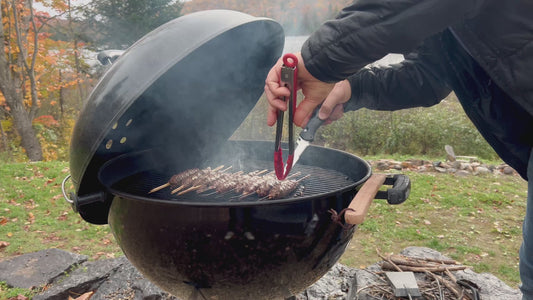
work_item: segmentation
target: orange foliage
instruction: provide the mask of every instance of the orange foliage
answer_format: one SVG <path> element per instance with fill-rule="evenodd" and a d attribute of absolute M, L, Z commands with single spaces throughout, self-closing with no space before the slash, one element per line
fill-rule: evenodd
<path fill-rule="evenodd" d="M 34 119 L 33 122 L 35 124 L 40 124 L 46 127 L 58 127 L 59 125 L 59 123 L 53 116 L 49 115 L 43 115 Z"/>
<path fill-rule="evenodd" d="M 34 70 L 35 77 L 37 85 L 38 105 L 43 101 L 55 101 L 51 92 L 57 92 L 62 88 L 71 86 L 83 81 L 74 70 L 74 51 L 70 42 L 50 39 L 51 34 L 43 29 L 51 15 L 45 12 L 34 12 L 35 29 L 29 22 L 19 22 L 23 36 L 20 37 L 23 51 L 18 47 L 11 1 L 1 0 L 4 15 L 11 17 L 3 17 L 3 25 L 6 36 L 4 51 L 10 59 L 10 69 L 14 78 L 23 83 L 24 95 L 31 95 L 31 88 L 27 70 L 23 68 L 19 61 L 24 52 L 27 65 L 30 66 L 33 54 L 37 52 Z M 65 12 L 68 8 L 65 0 L 40 0 L 41 4 L 58 12 Z M 16 0 L 16 8 L 20 19 L 28 19 L 30 12 L 25 0 Z M 37 30 L 38 48 L 34 48 L 35 30 Z M 33 105 L 30 99 L 26 98 L 24 103 L 28 108 Z M 4 97 L 0 93 L 0 107 L 5 105 Z"/>

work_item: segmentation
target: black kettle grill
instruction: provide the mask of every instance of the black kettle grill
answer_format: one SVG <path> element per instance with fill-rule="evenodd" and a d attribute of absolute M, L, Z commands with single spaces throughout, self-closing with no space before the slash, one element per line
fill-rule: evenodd
<path fill-rule="evenodd" d="M 282 199 L 266 200 L 255 197 L 238 198 L 221 195 L 204 196 L 193 193 L 175 197 L 165 190 L 150 194 L 150 189 L 167 181 L 174 174 L 187 169 L 223 165 L 247 172 L 251 170 L 272 169 L 273 141 L 232 141 L 228 139 L 253 108 L 263 91 L 264 81 L 270 68 L 281 55 L 284 42 L 283 30 L 276 21 L 227 10 L 213 10 L 195 13 L 178 18 L 149 33 L 123 53 L 113 64 L 92 92 L 75 126 L 71 145 L 70 166 L 71 179 L 76 191 L 64 196 L 85 221 L 95 224 L 109 224 L 116 239 L 126 256 L 139 271 L 163 289 L 180 298 L 219 299 L 282 299 L 298 293 L 319 279 L 338 261 L 355 231 L 355 224 L 361 223 L 373 198 L 386 198 L 392 204 L 402 203 L 407 197 L 410 187 L 409 179 L 402 175 L 388 176 L 372 174 L 369 164 L 356 156 L 337 150 L 314 146 L 308 148 L 293 170 L 309 177 L 302 181 L 303 191 Z M 377 192 L 382 184 L 394 185 L 386 192 Z"/>

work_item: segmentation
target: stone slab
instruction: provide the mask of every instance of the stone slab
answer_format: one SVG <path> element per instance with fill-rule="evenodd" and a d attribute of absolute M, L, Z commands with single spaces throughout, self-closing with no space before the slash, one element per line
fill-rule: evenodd
<path fill-rule="evenodd" d="M 57 249 L 48 249 L 18 256 L 0 262 L 0 281 L 5 281 L 8 286 L 29 289 L 51 283 L 56 278 L 71 270 L 75 266 L 87 261 L 88 257 L 83 255 L 72 253 Z"/>
<path fill-rule="evenodd" d="M 68 299 L 68 297 L 76 298 L 76 295 L 80 295 L 92 291 L 97 290 L 104 281 L 123 264 L 125 263 L 123 259 L 107 259 L 97 261 L 85 262 L 76 269 L 69 273 L 68 276 L 63 276 L 56 279 L 47 290 L 40 294 L 33 297 L 32 300 L 61 300 Z"/>

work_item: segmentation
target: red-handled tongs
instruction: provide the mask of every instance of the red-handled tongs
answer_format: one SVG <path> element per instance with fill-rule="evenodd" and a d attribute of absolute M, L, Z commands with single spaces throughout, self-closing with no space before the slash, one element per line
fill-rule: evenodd
<path fill-rule="evenodd" d="M 284 168 L 284 166 L 282 154 L 281 141 L 283 129 L 284 111 L 278 110 L 277 115 L 277 121 L 275 145 L 274 156 L 274 166 L 276 175 L 279 180 L 284 180 L 292 169 L 295 145 L 294 141 L 293 122 L 294 113 L 296 106 L 297 74 L 297 70 L 298 58 L 293 54 L 285 54 L 283 57 L 283 64 L 281 71 L 280 85 L 287 87 L 290 91 L 290 97 L 284 97 L 284 101 L 286 101 L 288 107 L 289 121 L 288 125 L 289 131 L 288 143 L 289 147 L 289 154 Z"/>

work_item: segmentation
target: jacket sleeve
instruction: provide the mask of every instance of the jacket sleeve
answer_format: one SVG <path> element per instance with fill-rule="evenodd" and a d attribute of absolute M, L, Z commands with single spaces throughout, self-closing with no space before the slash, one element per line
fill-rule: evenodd
<path fill-rule="evenodd" d="M 428 54 L 425 48 L 421 53 L 417 52 L 407 55 L 401 63 L 385 67 L 375 67 L 363 69 L 348 78 L 352 92 L 351 98 L 344 106 L 344 111 L 350 111 L 365 108 L 376 110 L 396 110 L 424 106 L 431 106 L 437 104 L 449 94 L 452 90 L 446 81 L 445 68 L 439 63 L 440 59 L 438 51 Z"/>
<path fill-rule="evenodd" d="M 344 111 L 356 110 L 362 108 L 378 110 L 395 110 L 423 106 L 431 106 L 437 104 L 453 90 L 447 81 L 449 69 L 445 59 L 443 59 L 445 50 L 441 32 L 425 40 L 414 52 L 407 54 L 401 63 L 389 66 L 365 68 L 347 78 L 353 91 L 350 99 L 344 106 Z"/>
<path fill-rule="evenodd" d="M 325 82 L 334 82 L 342 80 L 355 73 L 365 66 L 383 57 L 389 53 L 404 53 L 412 51 L 423 39 L 443 30 L 458 21 L 474 15 L 479 11 L 485 0 L 356 0 L 353 4 L 343 9 L 336 19 L 327 22 L 314 32 L 304 44 L 301 50 L 306 69 L 316 78 Z"/>

